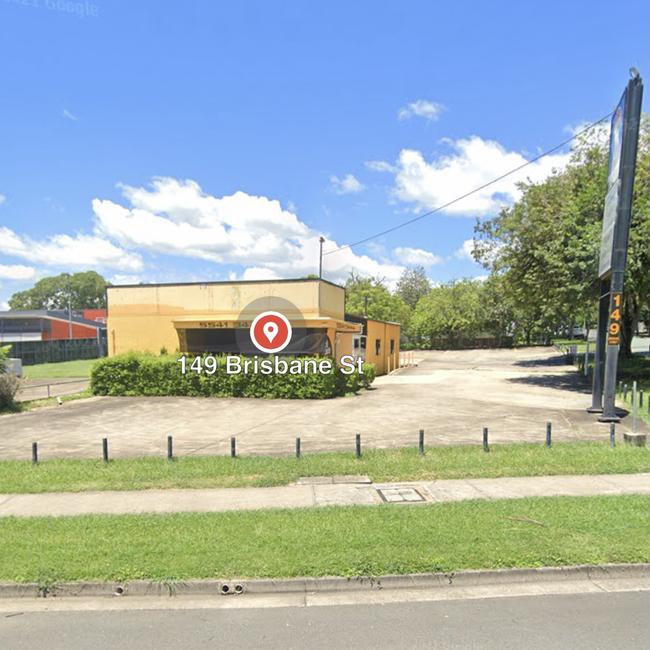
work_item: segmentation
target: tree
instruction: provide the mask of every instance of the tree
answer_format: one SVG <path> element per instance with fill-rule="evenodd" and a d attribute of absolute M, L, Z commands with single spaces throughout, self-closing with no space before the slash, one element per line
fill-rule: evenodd
<path fill-rule="evenodd" d="M 424 267 L 420 266 L 405 269 L 397 283 L 396 294 L 408 305 L 414 310 L 420 298 L 428 293 L 431 288 L 431 284 L 426 274 Z"/>
<path fill-rule="evenodd" d="M 446 338 L 451 348 L 463 339 L 473 338 L 482 332 L 484 323 L 482 303 L 482 288 L 481 283 L 475 280 L 459 280 L 433 288 L 428 294 L 419 300 L 412 317 L 411 330 L 424 345 L 428 347 L 434 344 L 435 339 Z"/>
<path fill-rule="evenodd" d="M 533 335 L 547 339 L 560 330 L 585 321 L 594 323 L 599 287 L 597 276 L 608 161 L 607 145 L 593 140 L 584 140 L 578 144 L 566 169 L 555 173 L 541 183 L 520 183 L 521 197 L 512 207 L 504 209 L 497 217 L 477 224 L 475 228 L 475 257 L 494 273 L 502 275 L 501 283 L 516 316 L 518 329 L 529 343 Z M 631 335 L 650 300 L 650 123 L 644 118 L 641 131 L 625 283 L 623 318 L 623 354 L 631 355 Z"/>
<path fill-rule="evenodd" d="M 106 302 L 105 290 L 109 283 L 99 274 L 94 271 L 87 271 L 72 274 L 66 273 L 41 279 L 30 289 L 15 293 L 9 300 L 10 308 L 16 310 L 45 309 L 68 309 L 68 302 L 73 309 L 96 308 L 106 308 Z"/>
<path fill-rule="evenodd" d="M 373 319 L 392 321 L 401 323 L 403 330 L 407 330 L 410 317 L 410 308 L 399 296 L 392 294 L 379 278 L 363 278 L 351 272 L 345 286 L 346 294 L 345 312 L 353 314 L 365 315 Z"/>

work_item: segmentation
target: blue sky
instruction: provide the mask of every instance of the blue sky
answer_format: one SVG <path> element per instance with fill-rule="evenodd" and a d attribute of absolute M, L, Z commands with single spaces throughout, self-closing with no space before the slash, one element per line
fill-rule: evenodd
<path fill-rule="evenodd" d="M 0 303 L 46 274 L 94 268 L 115 282 L 171 281 L 300 276 L 317 270 L 318 235 L 326 236 L 325 251 L 380 231 L 474 187 L 565 139 L 570 129 L 608 113 L 617 102 L 632 64 L 648 75 L 648 2 L 431 2 L 168 2 L 0 0 L 0 56 L 4 97 L 0 105 Z M 351 270 L 395 281 L 405 266 L 422 262 L 433 281 L 479 276 L 485 272 L 467 256 L 475 217 L 486 218 L 517 196 L 512 179 L 455 207 L 365 245 L 325 256 L 325 277 L 341 282 Z M 536 181 L 567 162 L 566 151 L 526 170 Z"/>

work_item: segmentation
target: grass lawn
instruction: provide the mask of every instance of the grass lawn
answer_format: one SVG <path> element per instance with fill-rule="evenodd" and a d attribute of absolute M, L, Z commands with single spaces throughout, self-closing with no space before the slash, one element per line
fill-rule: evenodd
<path fill-rule="evenodd" d="M 73 378 L 90 377 L 91 368 L 93 364 L 98 359 L 82 359 L 70 361 L 54 363 L 37 364 L 24 367 L 25 377 L 29 379 Z"/>
<path fill-rule="evenodd" d="M 642 421 L 650 425 L 650 379 L 637 381 L 637 389 L 643 392 L 643 405 L 640 404 L 640 394 L 637 399 L 638 410 L 637 410 L 639 421 Z M 632 397 L 631 380 L 628 384 L 629 390 L 625 400 L 623 393 L 619 392 L 616 399 L 618 405 L 632 413 L 633 409 Z M 627 419 L 631 421 L 631 415 Z"/>
<path fill-rule="evenodd" d="M 366 474 L 376 482 L 386 481 L 575 474 L 631 473 L 650 471 L 650 449 L 619 444 L 613 449 L 604 442 L 556 443 L 549 449 L 540 444 L 514 444 L 494 445 L 487 454 L 478 446 L 429 447 L 424 457 L 419 456 L 416 449 L 368 450 L 358 461 L 351 452 L 305 454 L 301 459 L 290 457 L 244 456 L 235 459 L 225 456 L 182 457 L 170 462 L 160 457 L 114 460 L 107 464 L 99 460 L 46 460 L 35 466 L 28 461 L 0 461 L 0 493 L 32 493 L 58 491 L 119 490 L 158 488 L 185 488 L 271 486 L 287 484 L 302 476 L 328 476 L 348 474 Z"/>
<path fill-rule="evenodd" d="M 368 576 L 384 574 L 457 570 L 471 568 L 532 567 L 555 565 L 649 562 L 650 519 L 647 496 L 602 496 L 542 498 L 484 502 L 473 501 L 415 506 L 336 507 L 307 509 L 194 514 L 8 518 L 0 520 L 0 580 L 49 584 L 55 581 L 91 579 L 125 581 L 136 579 L 155 579 L 167 582 L 191 578 L 326 576 Z"/>

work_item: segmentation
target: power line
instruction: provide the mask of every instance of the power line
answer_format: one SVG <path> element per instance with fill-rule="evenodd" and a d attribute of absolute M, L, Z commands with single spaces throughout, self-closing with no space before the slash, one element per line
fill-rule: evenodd
<path fill-rule="evenodd" d="M 355 242 L 341 246 L 331 251 L 324 252 L 323 256 L 330 255 L 339 251 L 357 246 L 384 235 L 404 227 L 443 210 L 456 203 L 500 181 L 532 164 L 562 148 L 609 118 L 613 115 L 613 110 L 611 112 L 594 122 L 564 141 L 520 165 L 501 175 L 429 211 L 382 231 Z"/>

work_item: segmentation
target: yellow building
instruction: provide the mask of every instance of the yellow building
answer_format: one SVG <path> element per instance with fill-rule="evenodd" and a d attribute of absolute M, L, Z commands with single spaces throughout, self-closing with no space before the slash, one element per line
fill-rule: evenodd
<path fill-rule="evenodd" d="M 158 353 L 164 349 L 170 353 L 180 351 L 195 354 L 206 352 L 257 354 L 248 334 L 252 320 L 261 312 L 271 310 L 281 312 L 291 321 L 293 333 L 290 344 L 282 354 L 331 354 L 338 360 L 347 353 L 363 357 L 376 365 L 377 374 L 382 374 L 395 367 L 399 357 L 399 325 L 353 317 L 347 319 L 344 314 L 345 290 L 341 286 L 319 279 L 252 281 L 112 286 L 107 288 L 107 326 L 109 355 L 133 351 Z"/>

